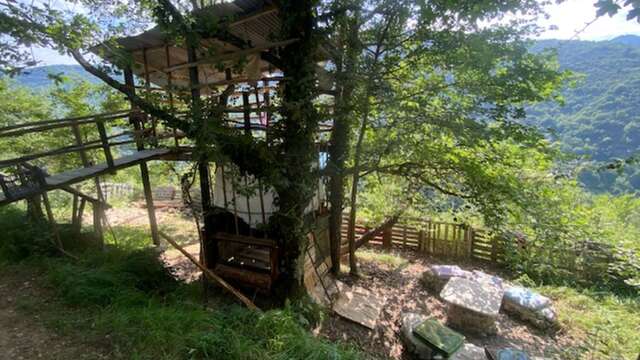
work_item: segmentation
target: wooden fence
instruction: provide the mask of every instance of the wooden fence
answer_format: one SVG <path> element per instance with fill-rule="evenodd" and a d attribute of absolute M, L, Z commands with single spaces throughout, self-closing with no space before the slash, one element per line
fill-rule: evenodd
<path fill-rule="evenodd" d="M 414 250 L 421 253 L 437 256 L 473 259 L 498 264 L 503 263 L 505 258 L 505 248 L 504 240 L 492 235 L 488 230 L 473 228 L 465 224 L 451 223 L 411 218 L 409 219 L 402 219 L 392 227 L 384 230 L 369 242 L 390 250 L 394 246 Z M 348 216 L 343 216 L 341 254 L 348 254 L 348 244 L 347 240 L 348 226 Z M 356 239 L 372 229 L 366 227 L 362 222 L 356 222 Z"/>

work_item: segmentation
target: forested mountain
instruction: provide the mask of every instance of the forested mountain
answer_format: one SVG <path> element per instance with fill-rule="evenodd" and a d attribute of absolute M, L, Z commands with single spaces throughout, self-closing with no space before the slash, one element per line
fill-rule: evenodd
<path fill-rule="evenodd" d="M 99 83 L 100 80 L 87 72 L 79 65 L 51 65 L 47 66 L 41 66 L 28 69 L 22 74 L 18 76 L 14 79 L 16 83 L 35 89 L 42 89 L 54 84 L 54 80 L 52 77 L 61 75 L 72 78 L 80 78 L 95 83 Z"/>
<path fill-rule="evenodd" d="M 564 106 L 553 104 L 542 104 L 534 106 L 527 113 L 529 122 L 554 131 L 565 150 L 589 157 L 595 161 L 605 162 L 615 158 L 626 158 L 640 150 L 640 59 L 640 37 L 627 35 L 608 41 L 593 42 L 589 41 L 568 41 L 548 40 L 537 42 L 535 50 L 549 47 L 557 49 L 559 62 L 562 68 L 574 71 L 579 77 L 577 83 L 563 92 L 566 101 Z M 636 169 L 626 169 L 625 174 L 619 176 L 609 171 L 602 172 L 591 169 L 586 169 L 581 172 L 580 179 L 590 190 L 618 192 L 640 190 L 640 171 Z"/>
<path fill-rule="evenodd" d="M 626 35 L 607 41 L 570 41 L 548 40 L 539 41 L 534 47 L 535 51 L 545 48 L 557 48 L 559 61 L 562 68 L 574 71 L 580 77 L 574 87 L 567 88 L 564 92 L 566 101 L 564 107 L 554 103 L 540 104 L 528 109 L 527 122 L 548 130 L 561 141 L 564 150 L 585 156 L 595 161 L 605 162 L 615 158 L 626 158 L 640 150 L 640 57 L 640 36 Z M 623 175 L 587 169 L 581 172 L 580 179 L 590 190 L 620 192 L 640 190 L 640 169 L 627 169 Z M 79 65 L 56 65 L 35 68 L 15 79 L 17 83 L 33 88 L 43 88 L 54 83 L 48 74 L 63 74 L 73 77 L 81 77 L 93 82 L 99 81 L 87 73 Z"/>

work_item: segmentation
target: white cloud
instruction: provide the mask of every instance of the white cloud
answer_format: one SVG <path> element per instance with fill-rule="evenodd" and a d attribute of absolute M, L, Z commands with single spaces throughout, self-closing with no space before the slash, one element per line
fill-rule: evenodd
<path fill-rule="evenodd" d="M 567 39 L 574 38 L 576 31 L 582 30 L 586 24 L 594 20 L 596 16 L 595 0 L 569 0 L 559 4 L 550 5 L 547 9 L 550 16 L 549 20 L 543 20 L 539 23 L 546 27 L 553 25 L 558 26 L 557 30 L 546 31 L 540 38 L 546 38 Z M 640 23 L 634 20 L 630 21 L 626 19 L 627 9 L 622 9 L 624 10 L 612 17 L 606 15 L 599 18 L 576 36 L 575 38 L 583 40 L 603 40 L 610 39 L 619 35 L 630 34 L 640 35 Z"/>

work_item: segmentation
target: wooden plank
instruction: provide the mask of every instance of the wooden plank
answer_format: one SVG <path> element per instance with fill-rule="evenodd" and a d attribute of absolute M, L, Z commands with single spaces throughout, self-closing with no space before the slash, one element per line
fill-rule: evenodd
<path fill-rule="evenodd" d="M 10 200 L 6 199 L 5 195 L 0 193 L 0 205 L 4 205 L 11 202 L 21 200 L 40 193 L 83 181 L 87 179 L 106 174 L 112 171 L 129 167 L 171 153 L 171 150 L 158 148 L 158 149 L 145 150 L 137 152 L 131 155 L 125 156 L 114 160 L 114 166 L 110 168 L 104 163 L 96 165 L 86 168 L 76 169 L 53 175 L 45 178 L 46 187 L 36 189 L 31 189 L 22 193 Z"/>
<path fill-rule="evenodd" d="M 354 287 L 350 289 L 348 288 L 340 292 L 340 296 L 336 302 L 333 309 L 338 315 L 364 326 L 370 329 L 374 329 L 386 299 L 376 297 L 368 290 L 358 287 Z"/>

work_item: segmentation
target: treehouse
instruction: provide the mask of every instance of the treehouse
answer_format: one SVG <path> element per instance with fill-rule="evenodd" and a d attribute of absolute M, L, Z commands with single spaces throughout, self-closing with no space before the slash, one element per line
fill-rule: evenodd
<path fill-rule="evenodd" d="M 278 111 L 280 86 L 285 75 L 279 68 L 280 49 L 298 39 L 277 39 L 281 24 L 278 9 L 268 1 L 256 0 L 238 0 L 219 4 L 198 10 L 192 15 L 197 18 L 206 18 L 216 28 L 201 36 L 197 46 L 189 46 L 173 41 L 157 27 L 135 36 L 117 39 L 117 50 L 106 42 L 92 49 L 94 53 L 115 64 L 120 64 L 124 52 L 133 64 L 124 69 L 127 85 L 146 98 L 166 104 L 172 113 L 182 117 L 186 105 L 198 99 L 206 103 L 214 102 L 221 104 L 223 114 L 216 125 L 222 125 L 251 137 L 262 139 L 268 144 L 273 131 L 278 129 L 281 117 Z M 200 184 L 204 221 L 203 252 L 206 266 L 223 278 L 268 291 L 282 273 L 280 240 L 269 234 L 268 221 L 277 209 L 278 200 L 274 190 L 246 173 L 242 174 L 232 162 L 219 161 L 211 166 L 200 167 Z M 306 251 L 308 277 L 320 278 L 329 267 L 328 209 L 324 179 L 320 179 L 314 191 L 315 195 L 304 212 L 309 231 L 310 244 Z M 175 129 L 168 129 L 151 116 L 138 112 L 132 123 L 151 139 L 152 146 L 163 146 L 163 137 L 157 134 L 173 134 L 174 140 L 165 146 L 180 150 L 176 159 L 191 160 L 193 145 L 189 140 L 181 141 L 184 134 Z M 320 171 L 326 161 L 326 141 L 332 125 L 329 121 L 322 125 L 316 135 L 317 155 L 316 169 Z M 322 86 L 327 88 L 332 85 L 323 68 L 324 50 L 319 50 L 316 68 Z M 314 279 L 308 278 L 308 286 L 314 286 Z M 209 168 L 215 168 L 213 175 L 209 174 Z"/>

